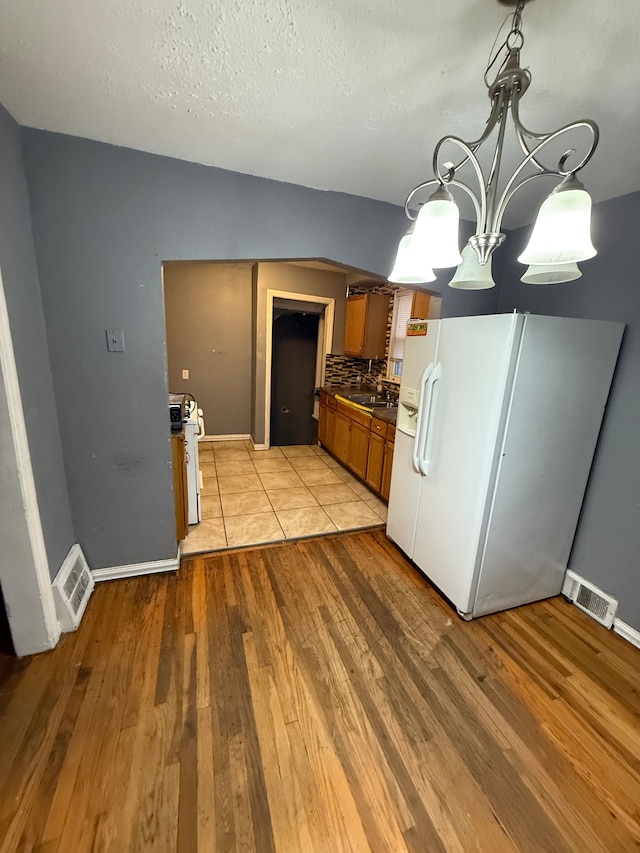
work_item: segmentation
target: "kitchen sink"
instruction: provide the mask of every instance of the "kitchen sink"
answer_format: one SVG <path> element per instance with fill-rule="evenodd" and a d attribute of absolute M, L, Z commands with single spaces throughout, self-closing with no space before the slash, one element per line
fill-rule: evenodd
<path fill-rule="evenodd" d="M 398 403 L 387 399 L 384 395 L 380 395 L 369 393 L 357 393 L 353 394 L 347 394 L 343 395 L 347 400 L 369 408 L 396 408 Z"/>

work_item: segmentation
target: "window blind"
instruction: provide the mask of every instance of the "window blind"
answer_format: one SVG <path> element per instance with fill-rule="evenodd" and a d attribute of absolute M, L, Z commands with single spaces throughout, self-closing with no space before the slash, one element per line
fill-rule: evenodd
<path fill-rule="evenodd" d="M 403 359 L 406 336 L 406 330 L 407 324 L 411 316 L 411 312 L 413 300 L 413 291 L 409 290 L 400 290 L 395 293 L 389 353 L 389 358 L 395 360 L 399 360 Z"/>

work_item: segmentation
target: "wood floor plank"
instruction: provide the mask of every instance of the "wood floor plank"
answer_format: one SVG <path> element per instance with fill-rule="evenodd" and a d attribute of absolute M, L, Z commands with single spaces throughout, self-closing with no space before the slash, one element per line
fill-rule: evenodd
<path fill-rule="evenodd" d="M 625 853 L 640 850 L 640 652 L 559 598 L 465 623 L 379 529 L 189 558 L 178 572 L 98 585 L 78 633 L 65 636 L 55 651 L 18 662 L 0 658 L 0 853 L 148 851 L 159 853 L 505 853 Z"/>

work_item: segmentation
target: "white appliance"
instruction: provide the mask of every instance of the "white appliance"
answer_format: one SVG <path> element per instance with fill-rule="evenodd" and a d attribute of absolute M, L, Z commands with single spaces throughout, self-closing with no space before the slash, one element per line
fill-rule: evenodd
<path fill-rule="evenodd" d="M 198 524 L 201 520 L 200 491 L 199 456 L 198 445 L 199 427 L 197 404 L 183 424 L 185 436 L 185 442 L 187 466 L 188 518 L 189 525 Z"/>
<path fill-rule="evenodd" d="M 518 314 L 514 313 L 410 323 L 405 349 L 386 533 L 457 608 L 458 614 L 467 619 L 555 595 L 560 592 L 625 325 L 617 323 Z"/>

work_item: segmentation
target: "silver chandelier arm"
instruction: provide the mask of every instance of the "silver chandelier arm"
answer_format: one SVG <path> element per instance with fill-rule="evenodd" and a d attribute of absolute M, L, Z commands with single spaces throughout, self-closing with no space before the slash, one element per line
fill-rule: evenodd
<path fill-rule="evenodd" d="M 559 174 L 565 176 L 575 173 L 585 166 L 593 154 L 599 142 L 599 129 L 596 123 L 591 120 L 583 119 L 572 123 L 561 128 L 553 133 L 556 134 L 580 127 L 586 127 L 590 130 L 592 138 L 591 144 L 582 162 L 570 171 L 563 171 L 565 162 L 571 154 L 575 153 L 575 149 L 566 152 L 561 159 L 559 166 Z M 517 137 L 524 154 L 529 157 L 531 150 L 527 144 L 526 139 L 539 140 L 544 140 L 552 134 L 546 133 L 539 133 L 532 131 L 525 127 L 520 118 L 519 109 L 520 95 L 515 95 L 511 104 L 511 112 Z M 529 161 L 541 171 L 547 171 L 547 168 L 534 157 Z"/>
<path fill-rule="evenodd" d="M 599 130 L 594 121 L 584 119 L 568 124 L 549 134 L 536 134 L 527 130 L 519 122 L 515 125 L 521 129 L 523 133 L 533 139 L 541 139 L 538 145 L 530 151 L 516 169 L 504 189 L 493 216 L 492 231 L 499 231 L 506 207 L 515 192 L 524 184 L 529 183 L 531 179 L 547 175 L 563 178 L 576 173 L 586 165 L 593 155 L 599 140 Z M 579 163 L 569 170 L 565 168 L 568 159 L 576 150 L 571 148 L 561 157 L 556 170 L 547 169 L 540 164 L 537 158 L 538 153 L 546 147 L 549 143 L 570 131 L 582 127 L 588 127 L 592 134 L 592 142 L 587 152 Z M 541 171 L 529 176 L 523 181 L 516 185 L 517 180 L 525 167 L 533 162 Z"/>
<path fill-rule="evenodd" d="M 437 143 L 433 157 L 433 167 L 434 173 L 441 184 L 461 186 L 474 198 L 472 191 L 464 184 L 455 181 L 455 167 L 451 164 L 443 164 L 447 169 L 446 177 L 441 174 L 438 162 L 440 150 L 444 144 L 451 143 L 460 147 L 466 156 L 465 162 L 470 162 L 474 168 L 480 189 L 480 198 L 479 203 L 476 207 L 477 219 L 477 233 L 483 233 L 485 229 L 487 216 L 487 195 L 484 178 L 480 164 L 474 152 L 467 143 L 455 136 L 445 136 Z"/>
<path fill-rule="evenodd" d="M 406 217 L 413 221 L 417 218 L 417 213 L 415 216 L 410 209 L 410 203 L 418 192 L 430 186 L 441 186 L 441 182 L 437 179 L 431 179 L 415 187 L 408 196 L 404 206 Z M 476 215 L 476 219 L 478 223 L 480 222 L 481 210 L 479 201 L 471 189 L 465 184 L 454 179 L 448 183 L 448 186 L 453 186 L 459 188 L 467 193 L 473 203 Z"/>
<path fill-rule="evenodd" d="M 561 177 L 554 171 L 545 169 L 542 171 L 529 175 L 520 182 L 511 188 L 505 199 L 505 193 L 501 198 L 496 214 L 495 220 L 500 228 L 504 212 L 508 204 L 517 191 L 534 180 L 543 177 L 551 177 L 556 178 Z"/>
<path fill-rule="evenodd" d="M 492 108 L 484 131 L 478 139 L 464 144 L 475 153 L 480 147 L 491 135 L 496 126 L 499 122 L 504 103 L 504 94 L 500 89 L 492 99 Z M 454 174 L 466 165 L 469 160 L 467 156 L 457 164 L 451 164 L 448 171 L 453 171 Z M 444 137 L 438 142 L 438 146 L 448 140 L 450 137 Z M 434 168 L 434 173 L 439 174 L 439 170 Z"/>

